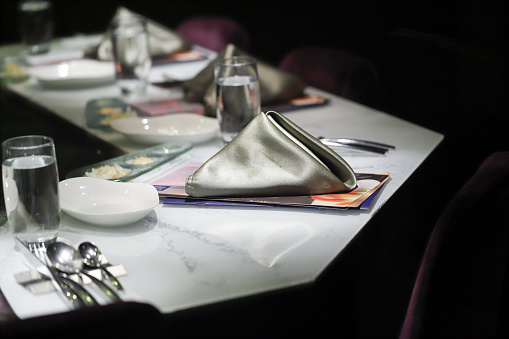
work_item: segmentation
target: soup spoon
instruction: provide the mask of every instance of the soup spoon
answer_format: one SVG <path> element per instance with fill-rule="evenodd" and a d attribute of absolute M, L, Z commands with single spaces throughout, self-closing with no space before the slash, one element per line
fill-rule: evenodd
<path fill-rule="evenodd" d="M 70 274 L 75 273 L 82 276 L 84 275 L 91 279 L 112 301 L 121 301 L 120 297 L 110 288 L 104 283 L 98 279 L 82 270 L 83 264 L 83 258 L 80 256 L 79 252 L 69 245 L 61 242 L 56 242 L 51 244 L 47 248 L 47 256 L 51 263 L 60 271 Z"/>
<path fill-rule="evenodd" d="M 111 283 L 119 292 L 124 290 L 122 286 L 119 282 L 102 264 L 103 257 L 102 253 L 97 246 L 89 242 L 84 242 L 79 245 L 79 251 L 84 262 L 87 266 L 101 269 L 107 276 Z"/>

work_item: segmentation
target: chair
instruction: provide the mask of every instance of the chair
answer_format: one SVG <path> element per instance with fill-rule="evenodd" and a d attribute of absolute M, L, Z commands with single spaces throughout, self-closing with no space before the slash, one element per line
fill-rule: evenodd
<path fill-rule="evenodd" d="M 334 49 L 317 47 L 303 47 L 291 51 L 284 56 L 279 64 L 279 68 L 283 70 L 301 77 L 308 85 L 369 106 L 375 107 L 379 104 L 380 96 L 380 87 L 378 74 L 374 66 L 368 61 L 344 51 L 338 49 Z"/>
<path fill-rule="evenodd" d="M 224 17 L 218 17 L 198 16 L 186 20 L 179 24 L 176 29 L 178 33 L 187 39 L 190 43 L 199 45 L 218 52 L 224 49 L 229 42 L 244 50 L 248 50 L 250 45 L 250 39 L 247 31 L 242 25 L 231 19 Z"/>
<path fill-rule="evenodd" d="M 26 338 L 33 337 L 46 338 L 53 337 L 58 338 L 66 336 L 74 338 L 141 338 L 160 337 L 163 324 L 163 316 L 159 311 L 149 304 L 134 302 L 122 302 L 103 306 L 96 306 L 63 313 L 37 317 L 21 320 L 12 318 L 0 322 L 0 338 L 4 339 L 13 338 Z"/>
<path fill-rule="evenodd" d="M 6 322 L 18 319 L 16 315 L 14 313 L 12 309 L 5 298 L 5 297 L 0 289 L 0 324 L 4 322 Z"/>
<path fill-rule="evenodd" d="M 507 310 L 508 301 L 509 217 L 509 152 L 498 152 L 486 159 L 475 174 L 460 190 L 446 208 L 437 222 L 429 240 L 418 274 L 408 308 L 400 334 L 400 339 L 429 338 L 509 338 Z"/>

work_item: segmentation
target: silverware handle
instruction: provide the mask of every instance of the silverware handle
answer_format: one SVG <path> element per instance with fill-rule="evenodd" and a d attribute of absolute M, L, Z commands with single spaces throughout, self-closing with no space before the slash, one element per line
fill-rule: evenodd
<path fill-rule="evenodd" d="M 373 141 L 363 140 L 359 139 L 337 138 L 329 138 L 319 137 L 320 140 L 323 141 L 341 143 L 345 144 L 358 145 L 377 147 L 388 149 L 395 149 L 395 146 Z"/>
<path fill-rule="evenodd" d="M 64 281 L 69 285 L 71 285 L 73 290 L 78 294 L 78 296 L 83 302 L 86 306 L 92 306 L 99 305 L 99 304 L 86 289 L 81 286 L 81 285 L 70 278 L 63 277 Z"/>
<path fill-rule="evenodd" d="M 113 286 L 119 291 L 123 291 L 124 290 L 123 287 L 115 276 L 108 271 L 104 266 L 101 266 L 102 271 L 108 276 L 108 278 Z"/>
<path fill-rule="evenodd" d="M 61 292 L 69 302 L 74 309 L 78 309 L 86 307 L 84 302 L 69 285 L 64 278 L 60 276 L 54 267 L 48 266 L 50 272 L 53 278 L 57 285 L 57 289 Z"/>
<path fill-rule="evenodd" d="M 324 145 L 331 147 L 338 147 L 347 148 L 364 151 L 371 152 L 379 154 L 385 154 L 387 151 L 387 149 L 383 148 L 376 147 L 364 145 L 359 145 L 344 143 L 322 140 L 324 139 L 320 140 Z"/>
<path fill-rule="evenodd" d="M 82 271 L 79 273 L 82 274 L 86 276 L 91 279 L 93 283 L 94 283 L 114 302 L 122 300 L 115 291 L 114 291 L 103 282 L 95 277 L 89 274 Z"/>

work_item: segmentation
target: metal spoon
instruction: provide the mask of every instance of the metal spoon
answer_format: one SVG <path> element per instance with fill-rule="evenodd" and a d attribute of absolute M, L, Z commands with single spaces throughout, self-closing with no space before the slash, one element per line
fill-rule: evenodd
<path fill-rule="evenodd" d="M 89 242 L 84 242 L 80 244 L 78 248 L 84 262 L 87 266 L 101 269 L 107 276 L 113 286 L 119 291 L 123 291 L 123 288 L 119 282 L 102 264 L 103 256 L 101 252 L 97 246 Z"/>
<path fill-rule="evenodd" d="M 121 301 L 120 297 L 110 288 L 104 283 L 98 279 L 82 270 L 83 264 L 83 259 L 80 255 L 79 252 L 69 245 L 61 242 L 56 242 L 49 245 L 47 249 L 47 255 L 52 264 L 59 270 L 65 273 L 76 273 L 80 275 L 84 275 L 91 279 L 112 301 Z"/>

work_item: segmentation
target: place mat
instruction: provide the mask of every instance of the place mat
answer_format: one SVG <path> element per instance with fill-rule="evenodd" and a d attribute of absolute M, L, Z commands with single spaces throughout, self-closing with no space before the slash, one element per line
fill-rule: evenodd
<path fill-rule="evenodd" d="M 204 60 L 208 58 L 209 56 L 203 52 L 194 50 L 188 50 L 190 51 L 177 52 L 166 55 L 158 56 L 154 56 L 152 59 L 152 66 L 156 66 L 170 64 L 175 63 L 190 62 Z"/>
<path fill-rule="evenodd" d="M 262 107 L 262 111 L 266 112 L 269 111 L 275 111 L 280 113 L 298 110 L 308 108 L 326 105 L 329 103 L 329 99 L 327 98 L 315 95 L 307 95 L 290 100 L 286 102 L 269 105 Z"/>
<path fill-rule="evenodd" d="M 200 167 L 201 163 L 189 161 L 181 166 L 164 172 L 164 174 L 151 180 L 148 182 L 156 187 L 160 196 L 166 198 L 173 198 L 162 202 L 169 204 L 192 204 L 225 205 L 232 203 L 237 206 L 254 206 L 258 205 L 269 206 L 291 206 L 321 208 L 350 209 L 358 209 L 367 210 L 384 185 L 390 179 L 390 174 L 377 174 L 355 173 L 358 185 L 352 192 L 337 194 L 327 194 L 296 196 L 262 197 L 242 197 L 194 198 L 187 195 L 184 187 L 186 178 Z"/>
<path fill-rule="evenodd" d="M 185 101 L 181 98 L 169 98 L 155 99 L 139 102 L 127 103 L 120 98 L 102 98 L 90 100 L 86 105 L 85 110 L 86 127 L 97 129 L 106 129 L 111 130 L 110 123 L 114 120 L 124 118 L 134 117 L 157 116 L 175 113 L 187 113 L 204 114 L 204 108 L 203 104 Z"/>
<path fill-rule="evenodd" d="M 306 205 L 270 204 L 266 203 L 246 202 L 231 201 L 219 200 L 205 200 L 189 198 L 183 198 L 167 197 L 163 199 L 163 204 L 182 205 L 194 205 L 217 206 L 221 206 L 260 207 L 282 207 L 311 208 L 329 208 L 329 206 L 318 206 L 314 205 L 310 206 Z M 369 210 L 374 200 L 378 195 L 383 185 L 377 189 L 365 200 L 357 208 L 360 210 L 366 211 Z"/>
<path fill-rule="evenodd" d="M 169 114 L 176 113 L 187 113 L 204 114 L 204 105 L 200 103 L 194 102 L 188 102 L 180 98 L 167 98 L 165 99 L 157 99 L 141 102 L 135 103 L 131 103 L 131 107 L 132 107 L 138 112 L 139 116 L 156 116 Z"/>

